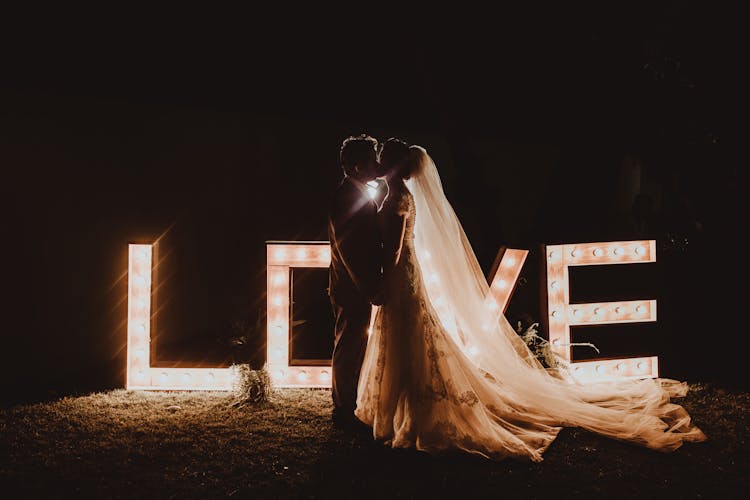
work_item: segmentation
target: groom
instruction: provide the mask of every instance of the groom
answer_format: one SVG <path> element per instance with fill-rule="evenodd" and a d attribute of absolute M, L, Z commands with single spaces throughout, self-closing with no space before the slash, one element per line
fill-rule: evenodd
<path fill-rule="evenodd" d="M 377 151 L 378 141 L 364 134 L 347 138 L 340 148 L 340 162 L 345 176 L 334 193 L 330 207 L 328 230 L 331 249 L 330 282 L 329 293 L 335 317 L 335 333 L 332 366 L 332 394 L 334 406 L 333 415 L 334 423 L 344 427 L 355 427 L 358 421 L 354 415 L 356 403 L 358 381 L 367 343 L 371 304 L 380 304 L 379 290 L 381 279 L 382 248 L 376 220 L 377 206 L 368 193 L 366 183 L 374 179 L 378 170 Z"/>

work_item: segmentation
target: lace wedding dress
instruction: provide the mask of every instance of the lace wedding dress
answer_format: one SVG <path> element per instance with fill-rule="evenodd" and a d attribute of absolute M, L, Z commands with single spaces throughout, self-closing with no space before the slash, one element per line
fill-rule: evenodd
<path fill-rule="evenodd" d="M 615 438 L 632 442 L 661 451 L 673 451 L 685 441 L 703 441 L 706 436 L 692 424 L 686 410 L 670 401 L 670 396 L 685 395 L 687 384 L 668 379 L 627 380 L 583 385 L 551 374 L 541 365 L 503 317 L 485 307 L 488 287 L 455 214 L 444 196 L 437 171 L 425 149 L 417 148 L 416 160 L 421 162 L 419 173 L 409 181 L 409 190 L 394 190 L 392 203 L 407 220 L 401 255 L 394 271 L 384 278 L 385 303 L 377 311 L 359 381 L 356 417 L 373 428 L 374 437 L 395 448 L 414 448 L 433 453 L 449 450 L 461 450 L 495 459 L 511 456 L 538 461 L 563 427 L 580 427 Z"/>

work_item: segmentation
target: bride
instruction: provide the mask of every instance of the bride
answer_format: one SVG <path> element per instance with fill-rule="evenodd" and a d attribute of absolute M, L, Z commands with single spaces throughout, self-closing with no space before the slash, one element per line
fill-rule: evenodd
<path fill-rule="evenodd" d="M 669 379 L 624 380 L 583 385 L 545 370 L 501 313 L 488 307 L 489 287 L 464 232 L 443 191 L 437 169 L 425 149 L 390 138 L 381 150 L 381 161 L 389 186 L 389 194 L 381 209 L 386 255 L 393 255 L 384 262 L 383 304 L 377 312 L 358 383 L 356 417 L 373 428 L 374 437 L 395 448 L 413 448 L 433 453 L 457 449 L 495 459 L 516 457 L 538 461 L 563 427 L 577 427 L 661 451 L 673 451 L 685 441 L 705 441 L 705 434 L 691 423 L 690 415 L 680 406 L 670 402 L 670 397 L 686 395 L 688 384 Z"/>

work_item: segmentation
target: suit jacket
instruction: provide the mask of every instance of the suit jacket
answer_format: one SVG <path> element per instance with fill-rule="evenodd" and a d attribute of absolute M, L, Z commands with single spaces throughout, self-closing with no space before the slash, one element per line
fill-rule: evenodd
<path fill-rule="evenodd" d="M 382 253 L 381 240 L 376 219 L 377 207 L 374 201 L 369 197 L 363 184 L 358 185 L 356 180 L 345 177 L 334 193 L 330 206 L 328 230 L 331 247 L 331 261 L 329 279 L 329 292 L 332 303 L 344 306 L 354 303 L 360 304 L 364 301 L 371 301 L 378 293 L 381 279 Z"/>

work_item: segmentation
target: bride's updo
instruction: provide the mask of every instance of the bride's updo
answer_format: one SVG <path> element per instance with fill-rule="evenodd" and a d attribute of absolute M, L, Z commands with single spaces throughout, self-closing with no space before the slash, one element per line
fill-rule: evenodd
<path fill-rule="evenodd" d="M 420 172 L 424 165 L 423 161 L 426 150 L 420 146 L 416 145 L 410 145 L 408 153 L 406 157 L 402 168 L 400 174 L 403 179 L 407 180 Z"/>

